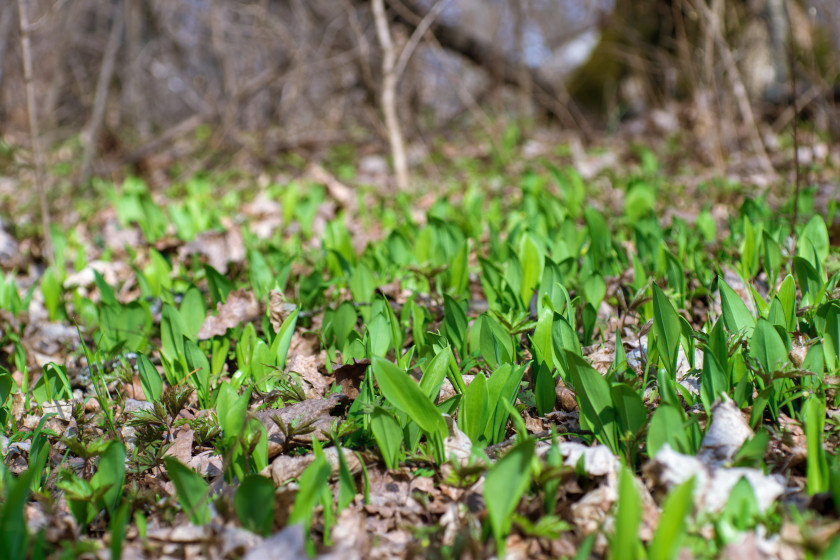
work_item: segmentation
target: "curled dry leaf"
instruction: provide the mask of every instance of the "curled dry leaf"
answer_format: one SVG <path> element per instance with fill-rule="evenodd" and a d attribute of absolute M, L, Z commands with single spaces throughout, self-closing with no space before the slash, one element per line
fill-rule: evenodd
<path fill-rule="evenodd" d="M 217 336 L 224 335 L 228 328 L 234 328 L 242 323 L 252 321 L 258 318 L 261 314 L 260 307 L 253 294 L 244 290 L 237 290 L 229 293 L 225 303 L 217 305 L 217 312 L 216 316 L 207 315 L 197 335 L 199 339 L 207 339 Z"/>

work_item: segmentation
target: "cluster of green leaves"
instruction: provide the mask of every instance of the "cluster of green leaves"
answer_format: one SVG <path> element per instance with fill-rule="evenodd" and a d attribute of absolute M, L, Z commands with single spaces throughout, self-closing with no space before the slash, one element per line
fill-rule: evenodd
<path fill-rule="evenodd" d="M 441 196 L 418 222 L 408 195 L 360 212 L 363 224 L 375 219 L 386 233 L 358 254 L 343 214 L 329 221 L 313 250 L 315 216 L 326 195 L 323 187 L 294 184 L 270 190 L 282 203 L 285 228 L 264 241 L 244 231 L 248 264 L 229 277 L 198 261 L 180 262 L 150 247 L 145 268 L 133 267 L 140 297 L 127 303 L 96 273 L 97 302 L 76 288 L 64 289 L 66 254 L 75 249 L 75 271 L 89 264 L 77 240 L 55 235 L 58 259 L 42 278 L 40 289 L 51 319 L 67 318 L 70 308 L 94 339 L 96 352 L 86 352 L 101 409 L 108 415 L 113 399 L 100 364 L 127 351 L 137 353 L 137 370 L 144 396 L 155 408 L 137 416 L 136 426 L 143 426 L 137 470 L 166 467 L 184 509 L 195 524 L 209 521 L 211 496 L 206 480 L 165 454 L 190 389 L 219 428 L 194 427 L 224 458 L 225 480 L 240 483 L 233 507 L 242 525 L 265 534 L 273 528 L 273 509 L 248 506 L 272 501 L 273 486 L 257 474 L 268 464 L 265 426 L 248 414 L 252 395 L 290 395 L 286 359 L 294 329 L 311 327 L 313 314 L 324 313 L 317 333 L 331 370 L 341 364 L 371 361 L 341 433 L 332 434 L 337 445 L 378 450 L 388 469 L 410 458 L 439 465 L 447 460 L 448 417 L 471 441 L 476 469 L 486 470 L 485 447 L 506 441 L 527 406 L 543 417 L 555 409 L 558 383 L 574 390 L 580 411 L 581 437 L 604 444 L 624 461 L 614 545 L 617 550 L 637 549 L 638 506 L 629 473 L 666 444 L 683 453 L 696 453 L 704 432 L 697 410 L 708 411 L 723 394 L 750 411 L 752 426 L 775 422 L 782 412 L 803 423 L 808 441 L 807 491 L 840 493 L 840 463 L 824 446 L 825 413 L 840 364 L 840 308 L 836 252 L 830 251 L 824 218 L 815 216 L 797 231 L 795 248 L 786 237 L 789 226 L 761 200 L 749 200 L 731 217 L 729 234 L 718 234 L 709 211 L 702 208 L 692 225 L 676 216 L 665 226 L 653 213 L 657 183 L 655 159 L 643 152 L 643 174 L 627 180 L 626 210 L 618 217 L 583 204 L 587 187 L 574 169 L 549 169 L 524 174 L 514 198 L 477 183 L 469 185 L 456 203 Z M 538 462 L 523 424 L 517 445 L 486 471 L 488 529 L 500 548 L 514 521 L 522 531 L 551 530 L 511 516 L 524 494 L 543 492 L 547 518 L 555 514 L 559 454 Z M 182 242 L 220 224 L 220 214 L 205 211 L 213 192 L 206 179 L 188 182 L 183 202 L 161 208 L 143 183 L 131 179 L 112 200 L 123 225 L 138 223 L 150 244 L 166 236 L 170 222 Z M 263 299 L 273 288 L 290 294 L 298 306 L 275 332 L 266 315 L 260 325 L 244 324 L 202 341 L 197 336 L 208 310 L 224 304 L 235 288 L 244 286 Z M 0 371 L 0 422 L 13 431 L 9 399 L 19 390 L 40 405 L 70 397 L 70 383 L 64 367 L 48 364 L 31 388 L 21 333 L 5 333 L 24 381 L 19 389 L 8 371 Z M 316 505 L 323 505 L 326 531 L 356 486 L 344 464 L 341 479 L 345 498 L 337 507 L 327 489 L 330 468 L 317 443 L 312 443 L 317 457 L 300 478 L 292 519 L 310 526 Z M 80 505 L 74 513 L 84 526 L 100 511 L 124 524 L 120 505 L 107 497 L 122 481 L 65 474 L 60 487 Z M 586 346 L 608 343 L 603 309 L 611 309 L 641 347 L 635 370 L 617 332 L 614 362 L 604 376 L 584 358 Z M 663 526 L 651 544 L 651 557 L 672 558 L 686 527 L 688 485 L 666 500 L 665 508 L 680 513 L 678 523 Z M 27 308 L 33 291 L 21 298 L 12 275 L 0 279 L 0 307 L 16 315 Z M 82 452 L 112 463 L 126 450 L 116 441 Z M 381 288 L 395 281 L 411 295 L 403 302 L 389 299 Z M 695 303 L 713 307 L 719 302 L 721 315 L 697 316 Z M 19 483 L 6 476 L 7 505 Z M 502 161 L 513 139 L 496 148 Z M 699 391 L 689 389 L 686 378 L 698 379 Z M 761 464 L 763 448 L 750 453 Z M 702 363 L 695 363 L 695 348 L 702 352 Z M 116 437 L 112 414 L 106 419 Z"/>

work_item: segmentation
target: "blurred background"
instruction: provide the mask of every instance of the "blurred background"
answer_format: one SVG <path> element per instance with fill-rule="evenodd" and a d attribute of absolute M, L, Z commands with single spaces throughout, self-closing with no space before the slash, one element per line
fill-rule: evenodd
<path fill-rule="evenodd" d="M 840 134 L 837 103 L 840 92 L 840 1 L 822 0 L 387 0 L 384 5 L 398 60 L 397 114 L 408 148 L 409 166 L 419 167 L 441 137 L 449 140 L 461 133 L 496 138 L 516 122 L 519 140 L 555 132 L 584 146 L 607 135 L 658 140 L 677 138 L 698 161 L 726 173 L 734 158 L 767 172 L 776 136 L 792 126 L 794 93 L 804 126 L 831 144 Z M 369 1 L 355 0 L 8 0 L 0 5 L 0 134 L 8 161 L 31 162 L 31 124 L 28 119 L 24 53 L 29 50 L 36 138 L 45 154 L 61 148 L 66 176 L 77 184 L 124 170 L 147 176 L 190 158 L 193 173 L 238 154 L 258 166 L 289 153 L 317 159 L 335 146 L 352 144 L 361 153 L 388 154 L 388 136 L 381 113 L 382 54 Z"/>

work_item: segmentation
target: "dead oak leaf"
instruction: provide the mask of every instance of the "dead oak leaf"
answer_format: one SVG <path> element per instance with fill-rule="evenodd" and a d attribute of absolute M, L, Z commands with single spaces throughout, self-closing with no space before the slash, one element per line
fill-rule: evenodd
<path fill-rule="evenodd" d="M 259 304 L 253 294 L 244 290 L 237 290 L 229 293 L 225 302 L 217 305 L 217 312 L 215 316 L 207 315 L 197 335 L 198 339 L 207 339 L 217 336 L 224 335 L 228 328 L 234 328 L 243 323 L 258 319 L 261 313 Z"/>

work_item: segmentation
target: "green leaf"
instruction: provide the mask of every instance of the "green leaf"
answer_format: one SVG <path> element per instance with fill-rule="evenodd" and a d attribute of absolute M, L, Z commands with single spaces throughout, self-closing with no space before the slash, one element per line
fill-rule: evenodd
<path fill-rule="evenodd" d="M 606 285 L 601 275 L 593 271 L 586 279 L 583 284 L 583 290 L 586 301 L 592 305 L 597 310 L 603 300 L 606 293 Z"/>
<path fill-rule="evenodd" d="M 146 398 L 147 402 L 153 403 L 158 402 L 161 396 L 163 383 L 162 378 L 160 374 L 150 360 L 145 354 L 139 354 L 137 361 L 140 380 L 142 389 Z"/>
<path fill-rule="evenodd" d="M 820 273 L 810 262 L 800 257 L 793 257 L 793 264 L 794 273 L 799 284 L 800 290 L 803 296 L 801 303 L 802 306 L 818 306 L 822 301 L 824 294 L 824 283 Z"/>
<path fill-rule="evenodd" d="M 657 408 L 652 417 L 648 428 L 647 441 L 647 453 L 649 457 L 654 457 L 665 443 L 669 444 L 672 449 L 685 454 L 693 454 L 693 449 L 683 425 L 684 419 L 681 411 L 672 405 L 662 404 Z"/>
<path fill-rule="evenodd" d="M 379 357 L 373 357 L 372 366 L 375 378 L 385 399 L 398 409 L 404 412 L 428 434 L 441 433 L 445 438 L 446 426 L 443 417 L 431 401 L 412 378 L 389 361 Z"/>
<path fill-rule="evenodd" d="M 641 520 L 641 500 L 635 482 L 635 478 L 631 470 L 626 467 L 621 467 L 615 523 L 616 523 L 616 532 L 611 544 L 612 557 L 633 560 L 639 557 L 639 551 L 640 543 L 638 535 L 638 530 Z"/>
<path fill-rule="evenodd" d="M 718 278 L 718 285 L 724 322 L 728 330 L 732 333 L 737 334 L 744 333 L 750 337 L 755 324 L 755 318 L 751 315 L 744 302 L 732 288 L 722 278 Z"/>
<path fill-rule="evenodd" d="M 777 296 L 782 304 L 785 315 L 787 319 L 787 331 L 792 332 L 797 330 L 796 323 L 797 323 L 795 303 L 796 292 L 796 288 L 793 276 L 788 274 L 784 279 L 777 293 Z"/>
<path fill-rule="evenodd" d="M 491 411 L 486 377 L 480 371 L 465 389 L 459 410 L 458 423 L 461 430 L 469 437 L 472 442 L 477 443 L 485 431 L 490 418 Z"/>
<path fill-rule="evenodd" d="M 566 359 L 570 369 L 570 375 L 575 391 L 575 396 L 581 412 L 581 426 L 593 431 L 597 439 L 608 447 L 615 454 L 619 454 L 616 413 L 613 407 L 609 385 L 605 379 L 580 356 L 566 350 Z"/>
<path fill-rule="evenodd" d="M 826 366 L 830 371 L 837 370 L 840 365 L 840 307 L 832 304 L 825 318 L 825 323 L 823 341 L 823 348 Z"/>
<path fill-rule="evenodd" d="M 489 402 L 492 410 L 491 419 L 484 434 L 487 441 L 492 444 L 499 443 L 504 439 L 507 422 L 510 417 L 510 407 L 515 401 L 527 364 L 516 366 L 509 364 L 504 364 L 492 372 L 487 384 Z"/>
<path fill-rule="evenodd" d="M 240 521 L 245 528 L 255 533 L 266 536 L 271 533 L 274 515 L 274 483 L 269 477 L 253 474 L 246 477 L 236 490 L 234 497 L 234 508 Z"/>
<path fill-rule="evenodd" d="M 467 318 L 462 308 L 454 299 L 447 295 L 444 295 L 444 327 L 445 335 L 450 341 L 458 353 L 460 360 L 464 361 L 467 357 L 467 341 L 468 323 Z"/>
<path fill-rule="evenodd" d="M 270 350 L 271 354 L 276 360 L 276 364 L 281 370 L 285 369 L 288 352 L 299 314 L 301 309 L 296 308 L 282 323 L 278 332 L 272 343 Z"/>
<path fill-rule="evenodd" d="M 16 478 L 9 476 L 4 476 L 4 501 L 3 506 L 0 510 L 0 550 L 3 558 L 26 558 L 28 535 L 26 519 L 24 509 L 28 501 L 33 474 L 33 470 L 27 469 Z M 4 474 L 6 474 L 4 465 Z"/>
<path fill-rule="evenodd" d="M 534 394 L 537 411 L 540 416 L 544 416 L 553 410 L 556 402 L 556 391 L 554 378 L 551 371 L 545 362 L 535 364 L 536 372 L 533 365 L 531 370 L 534 374 Z"/>
<path fill-rule="evenodd" d="M 694 476 L 687 481 L 672 489 L 666 498 L 663 504 L 658 526 L 649 547 L 649 560 L 672 560 L 676 558 L 685 535 L 687 522 L 693 506 Z"/>
<path fill-rule="evenodd" d="M 336 346 L 340 348 L 344 347 L 350 333 L 355 328 L 358 318 L 355 306 L 351 303 L 345 300 L 337 309 L 332 320 L 332 331 L 336 339 Z"/>
<path fill-rule="evenodd" d="M 210 522 L 211 516 L 209 507 L 210 493 L 210 488 L 200 475 L 171 456 L 166 456 L 164 462 L 168 473 L 175 487 L 177 497 L 183 509 L 193 524 L 202 525 Z"/>
<path fill-rule="evenodd" d="M 379 447 L 387 468 L 392 469 L 397 468 L 399 451 L 403 440 L 403 435 L 398 422 L 393 416 L 380 407 L 376 407 L 371 415 L 370 419 L 371 429 Z"/>
<path fill-rule="evenodd" d="M 187 338 L 197 341 L 197 335 L 206 317 L 206 309 L 203 297 L 201 293 L 194 285 L 190 285 L 185 293 L 179 309 L 180 313 L 184 320 Z"/>
<path fill-rule="evenodd" d="M 749 345 L 750 355 L 759 362 L 763 369 L 767 373 L 772 373 L 782 368 L 788 360 L 787 352 L 787 348 L 777 330 L 770 322 L 763 318 L 759 318 Z"/>
<path fill-rule="evenodd" d="M 823 436 L 825 420 L 825 405 L 818 397 L 813 396 L 806 399 L 802 407 L 801 415 L 804 426 L 808 453 L 806 471 L 806 486 L 809 496 L 829 490 L 829 474 L 827 458 L 823 443 Z"/>
<path fill-rule="evenodd" d="M 295 498 L 294 506 L 288 520 L 288 525 L 300 523 L 308 530 L 311 524 L 315 507 L 320 497 L 322 489 L 328 482 L 331 470 L 330 466 L 324 455 L 320 455 L 304 470 L 299 479 L 299 488 Z"/>
<path fill-rule="evenodd" d="M 701 384 L 700 392 L 702 401 L 707 414 L 711 411 L 711 407 L 716 400 L 721 397 L 721 393 L 728 394 L 730 388 L 728 378 L 725 371 L 714 352 L 710 349 L 705 349 L 703 357 L 703 367 L 700 380 Z"/>
<path fill-rule="evenodd" d="M 126 449 L 124 444 L 118 441 L 111 441 L 100 458 L 97 471 L 91 479 L 91 485 L 94 490 L 106 489 L 105 493 L 97 503 L 98 508 L 107 510 L 109 514 L 114 515 L 122 498 L 125 478 L 125 469 Z"/>
<path fill-rule="evenodd" d="M 420 380 L 419 384 L 422 391 L 433 403 L 437 398 L 446 375 L 452 356 L 451 350 L 448 346 L 439 352 L 427 363 Z"/>
<path fill-rule="evenodd" d="M 522 281 L 519 295 L 522 301 L 526 306 L 530 300 L 542 277 L 544 262 L 544 253 L 531 234 L 527 234 L 522 237 L 519 249 L 520 262 L 522 269 Z"/>
<path fill-rule="evenodd" d="M 610 392 L 616 413 L 616 417 L 620 434 L 624 438 L 632 438 L 639 432 L 646 422 L 648 410 L 644 405 L 642 398 L 632 387 L 624 383 L 618 383 L 610 387 Z"/>
<path fill-rule="evenodd" d="M 815 267 L 817 262 L 824 262 L 828 258 L 830 242 L 825 222 L 821 215 L 814 215 L 803 230 L 800 236 L 798 246 L 798 256 L 808 260 L 817 259 L 812 263 Z"/>
<path fill-rule="evenodd" d="M 654 330 L 658 351 L 664 359 L 666 368 L 671 376 L 675 376 L 680 342 L 681 328 L 678 315 L 662 290 L 655 283 L 652 284 L 654 313 Z"/>
<path fill-rule="evenodd" d="M 483 491 L 492 530 L 497 542 L 497 556 L 502 557 L 504 548 L 504 540 L 510 530 L 512 515 L 520 499 L 530 484 L 531 478 L 531 463 L 535 448 L 535 442 L 531 439 L 527 439 L 514 447 L 492 466 L 485 478 Z"/>

